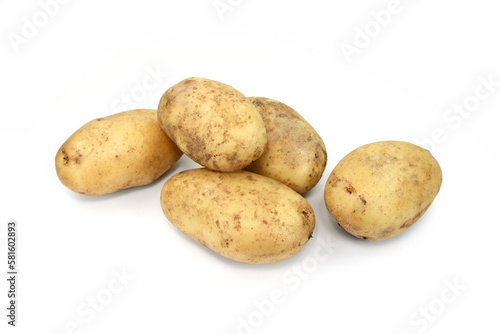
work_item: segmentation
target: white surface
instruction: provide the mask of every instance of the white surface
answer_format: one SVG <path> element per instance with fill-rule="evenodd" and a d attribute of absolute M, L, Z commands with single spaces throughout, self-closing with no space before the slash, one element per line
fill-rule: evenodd
<path fill-rule="evenodd" d="M 18 326 L 10 328 L 2 311 L 1 333 L 345 333 L 487 333 L 496 328 L 500 297 L 498 264 L 500 224 L 494 210 L 498 207 L 499 158 L 500 55 L 498 10 L 493 1 L 374 1 L 267 1 L 220 0 L 232 7 L 221 18 L 213 7 L 215 0 L 171 1 L 71 1 L 49 9 L 53 16 L 46 15 L 38 1 L 2 1 L 0 5 L 1 48 L 0 81 L 2 110 L 0 114 L 1 173 L 0 236 L 4 238 L 7 221 L 14 218 L 20 224 Z M 231 85 L 248 95 L 275 98 L 295 108 L 317 129 L 328 147 L 329 163 L 320 184 L 306 196 L 318 216 L 314 237 L 300 254 L 277 264 L 247 265 L 226 260 L 185 237 L 163 217 L 159 203 L 159 192 L 166 179 L 177 171 L 197 166 L 184 157 L 168 174 L 152 185 L 95 198 L 75 194 L 63 187 L 56 177 L 53 158 L 61 143 L 86 121 L 133 107 L 155 108 L 163 91 L 188 76 L 208 77 Z M 332 221 L 323 203 L 323 186 L 330 172 L 343 156 L 360 145 L 379 140 L 404 140 L 420 144 L 435 133 L 439 142 L 432 150 L 445 173 L 442 189 L 431 208 L 419 222 L 400 236 L 383 242 L 367 242 L 348 236 Z M 481 102 L 467 117 L 448 111 L 455 104 Z M 391 20 L 379 13 L 386 26 L 377 31 L 373 13 L 390 7 Z M 360 47 L 349 63 L 340 48 L 356 41 Z M 6 280 L 0 280 L 0 305 L 6 305 Z M 28 37 L 16 49 L 11 42 L 13 34 L 23 35 Z M 6 268 L 5 238 L 0 246 L 1 268 Z M 356 31 L 372 28 L 369 45 Z M 478 87 L 489 76 L 497 84 L 490 89 Z M 25 20 L 45 26 L 30 31 Z M 148 79 L 150 71 L 160 71 L 155 80 Z M 122 99 L 125 94 L 136 96 L 129 103 Z M 96 312 L 91 308 L 92 297 L 97 299 Z M 115 280 L 124 271 L 124 281 Z"/>

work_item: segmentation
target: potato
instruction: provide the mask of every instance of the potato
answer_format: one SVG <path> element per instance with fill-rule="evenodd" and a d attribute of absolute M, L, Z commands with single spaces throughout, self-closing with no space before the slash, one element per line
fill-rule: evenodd
<path fill-rule="evenodd" d="M 181 157 L 182 153 L 163 131 L 158 123 L 156 110 L 132 110 L 93 120 L 85 124 L 68 138 L 57 152 L 55 162 L 57 175 L 62 183 L 70 189 L 78 193 L 88 195 L 101 195 L 110 193 L 123 189 L 148 184 L 159 178 L 163 174 Z"/>
<path fill-rule="evenodd" d="M 362 146 L 345 156 L 331 172 L 324 189 L 324 197 L 327 208 L 331 214 L 343 229 L 358 238 L 369 240 L 384 240 L 397 235 L 411 226 L 425 213 L 438 193 L 442 182 L 442 171 L 436 159 L 426 150 L 414 144 L 398 141 L 382 141 Z"/>
<path fill-rule="evenodd" d="M 264 151 L 267 139 L 265 126 L 261 116 L 249 99 L 232 87 L 216 81 L 202 78 L 188 78 L 171 87 L 163 95 L 158 106 L 158 118 L 163 129 L 184 153 L 196 162 L 209 169 L 227 172 L 239 170 L 245 167 L 258 158 Z"/>
<path fill-rule="evenodd" d="M 244 169 L 259 174 L 270 177 L 283 183 L 302 194 L 313 188 L 319 181 L 324 171 L 327 161 L 327 155 L 325 146 L 321 138 L 311 125 L 298 113 L 290 107 L 273 99 L 258 97 L 249 97 L 251 101 L 257 108 L 264 120 L 267 132 L 267 146 L 261 157 Z"/>
<path fill-rule="evenodd" d="M 181 172 L 171 177 L 164 185 L 161 192 L 161 205 L 165 215 L 171 223 L 188 236 L 221 255 L 236 261 L 255 264 L 275 262 L 291 257 L 302 249 L 312 235 L 315 224 L 315 216 L 312 208 L 302 196 L 283 184 L 270 178 L 245 171 L 225 173 L 203 169 L 194 169 Z"/>

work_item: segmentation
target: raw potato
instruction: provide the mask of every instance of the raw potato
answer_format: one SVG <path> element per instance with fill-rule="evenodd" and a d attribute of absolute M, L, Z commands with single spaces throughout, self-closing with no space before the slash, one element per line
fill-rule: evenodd
<path fill-rule="evenodd" d="M 324 171 L 327 161 L 327 155 L 325 146 L 321 138 L 311 125 L 298 113 L 290 107 L 273 99 L 258 97 L 249 97 L 251 101 L 257 108 L 263 118 L 267 131 L 268 144 L 262 156 L 245 169 L 258 174 L 270 177 L 283 183 L 302 194 L 313 188 L 319 181 Z"/>
<path fill-rule="evenodd" d="M 188 78 L 168 89 L 161 98 L 158 109 L 158 118 L 163 129 L 184 153 L 196 162 L 209 169 L 228 172 L 242 169 L 261 156 L 265 148 L 267 140 L 265 125 L 259 113 L 249 99 L 232 87 L 216 81 L 200 78 Z"/>
<path fill-rule="evenodd" d="M 276 262 L 292 256 L 300 251 L 311 237 L 315 224 L 315 215 L 309 203 L 299 194 L 278 181 L 246 171 L 224 173 L 203 169 L 194 169 L 181 172 L 171 177 L 164 185 L 161 192 L 161 205 L 164 213 L 170 222 L 188 236 L 221 255 L 236 261 L 254 264 Z"/>
<path fill-rule="evenodd" d="M 61 182 L 67 187 L 75 192 L 87 195 L 101 195 L 110 193 L 126 188 L 148 184 L 159 178 L 163 174 L 181 157 L 182 153 L 163 131 L 158 123 L 156 110 L 132 110 L 93 120 L 84 125 L 68 138 L 57 152 L 55 161 L 57 174 Z"/>
<path fill-rule="evenodd" d="M 334 169 L 329 177 L 325 186 L 324 196 L 326 205 L 329 211 L 338 223 L 349 233 L 361 239 L 374 240 L 383 240 L 394 236 L 402 232 L 411 226 L 424 214 L 431 204 L 439 191 L 442 181 L 442 172 L 438 163 L 429 151 L 411 143 L 396 141 L 384 141 L 365 145 L 355 150 L 342 159 Z"/>

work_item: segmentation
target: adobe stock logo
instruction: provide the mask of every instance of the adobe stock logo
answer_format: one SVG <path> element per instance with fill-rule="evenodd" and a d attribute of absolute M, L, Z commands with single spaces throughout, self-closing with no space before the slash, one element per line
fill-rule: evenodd
<path fill-rule="evenodd" d="M 19 53 L 21 46 L 26 44 L 31 40 L 36 37 L 41 29 L 48 25 L 51 19 L 55 17 L 59 12 L 61 6 L 66 4 L 71 0 L 40 0 L 38 3 L 40 8 L 30 17 L 23 16 L 21 20 L 21 25 L 19 33 L 10 32 L 6 35 L 12 47 L 16 53 Z"/>
<path fill-rule="evenodd" d="M 378 37 L 384 29 L 390 25 L 394 17 L 402 12 L 404 8 L 399 0 L 390 0 L 387 4 L 385 9 L 373 10 L 369 13 L 372 19 L 365 23 L 363 27 L 355 26 L 354 31 L 354 35 L 352 43 L 342 42 L 340 46 L 341 51 L 347 62 L 351 63 L 354 56 L 360 54 L 362 50 L 368 47 L 374 39 Z"/>
<path fill-rule="evenodd" d="M 123 93 L 111 102 L 111 109 L 113 113 L 121 112 L 127 110 L 135 109 L 139 108 L 141 103 L 147 98 L 149 93 L 159 88 L 162 83 L 169 77 L 169 72 L 162 70 L 159 64 L 154 67 L 148 65 L 145 69 L 146 74 L 145 74 L 140 82 L 133 86 L 127 93 Z"/>
<path fill-rule="evenodd" d="M 253 301 L 250 313 L 248 313 L 237 317 L 236 321 L 236 325 L 231 332 L 226 331 L 224 334 L 254 334 L 258 328 L 264 325 L 267 319 L 273 316 L 278 310 L 282 304 L 286 303 L 287 299 L 301 287 L 318 269 L 322 263 L 328 261 L 333 255 L 335 251 L 339 246 L 332 238 L 319 238 L 309 253 L 309 255 L 298 264 L 294 264 L 291 268 L 282 273 L 280 286 L 275 288 L 269 293 L 267 298 Z"/>
<path fill-rule="evenodd" d="M 412 328 L 412 330 L 398 332 L 400 334 L 424 333 L 429 327 L 434 322 L 451 307 L 452 304 L 456 302 L 458 298 L 468 287 L 464 285 L 456 278 L 453 280 L 444 280 L 444 286 L 437 297 L 429 301 L 427 305 L 419 307 L 417 311 L 413 312 L 408 319 L 409 324 Z"/>
<path fill-rule="evenodd" d="M 432 129 L 430 136 L 426 138 L 416 140 L 416 144 L 427 149 L 433 154 L 437 146 L 447 141 L 451 132 L 456 131 L 462 126 L 463 122 L 480 109 L 481 105 L 488 99 L 492 97 L 499 89 L 500 85 L 500 81 L 494 78 L 493 74 L 489 74 L 488 76 L 478 76 L 477 80 L 478 82 L 473 93 L 465 97 L 451 107 L 446 109 L 442 115 L 443 124 Z"/>
<path fill-rule="evenodd" d="M 129 285 L 134 279 L 126 270 L 126 268 L 122 268 L 121 271 L 115 270 L 111 270 L 112 277 L 108 280 L 106 284 L 94 294 L 88 297 L 77 305 L 76 310 L 76 315 L 78 316 L 67 322 L 64 325 L 61 329 L 55 332 L 51 332 L 48 334 L 81 334 L 85 332 L 85 327 L 97 319 L 99 314 L 109 308 L 116 296 L 124 292 Z"/>

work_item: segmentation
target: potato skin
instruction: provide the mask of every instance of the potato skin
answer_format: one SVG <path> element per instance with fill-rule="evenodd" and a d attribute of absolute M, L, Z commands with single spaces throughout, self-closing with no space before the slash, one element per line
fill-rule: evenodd
<path fill-rule="evenodd" d="M 270 177 L 283 183 L 302 194 L 313 188 L 319 181 L 325 169 L 327 161 L 327 152 L 324 142 L 315 130 L 300 114 L 290 107 L 278 101 L 272 99 L 259 97 L 251 97 L 249 98 L 263 117 L 267 132 L 267 146 L 261 157 L 244 169 L 259 174 Z"/>
<path fill-rule="evenodd" d="M 196 162 L 207 168 L 214 170 L 228 172 L 242 169 L 258 158 L 263 153 L 267 140 L 265 125 L 260 115 L 252 103 L 241 93 L 231 86 L 212 80 L 194 77 L 186 79 L 171 87 L 163 94 L 158 107 L 158 119 L 163 129 L 184 153 Z"/>
<path fill-rule="evenodd" d="M 332 171 L 325 186 L 324 195 L 325 203 L 329 211 L 338 223 L 349 233 L 359 238 L 369 240 L 384 240 L 397 235 L 407 229 L 421 217 L 429 207 L 440 190 L 442 179 L 442 172 L 438 163 L 429 151 L 410 143 L 398 141 L 382 141 L 361 146 L 344 157 Z"/>
<path fill-rule="evenodd" d="M 61 182 L 70 189 L 78 193 L 88 195 L 100 195 L 112 193 L 122 189 L 149 184 L 160 177 L 181 157 L 182 153 L 164 132 L 158 123 L 156 109 L 139 109 L 127 111 L 90 121 L 84 125 L 74 133 L 65 141 L 57 152 L 55 159 L 56 172 Z"/>
<path fill-rule="evenodd" d="M 183 171 L 171 177 L 164 185 L 161 192 L 161 205 L 165 215 L 171 223 L 188 236 L 221 255 L 239 262 L 258 264 L 276 262 L 287 258 L 299 252 L 305 245 L 311 236 L 315 225 L 315 216 L 312 208 L 302 196 L 280 182 L 260 175 L 245 171 L 226 173 L 212 171 L 204 168 Z"/>

